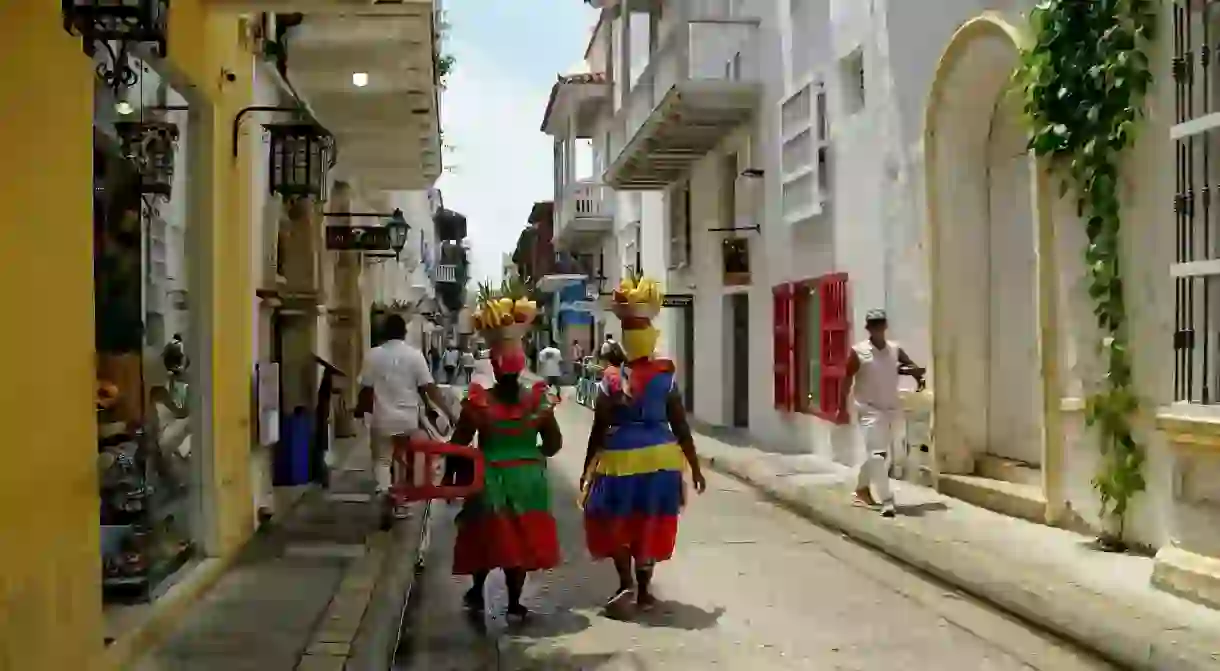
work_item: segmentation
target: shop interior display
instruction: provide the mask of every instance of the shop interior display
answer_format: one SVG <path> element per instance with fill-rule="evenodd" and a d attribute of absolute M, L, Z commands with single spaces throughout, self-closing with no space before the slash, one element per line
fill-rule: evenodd
<path fill-rule="evenodd" d="M 105 138 L 99 138 L 95 161 L 95 296 L 96 310 L 98 456 L 103 587 L 106 601 L 149 600 L 162 581 L 179 569 L 192 553 L 188 506 L 191 500 L 192 473 L 189 399 L 189 364 L 183 343 L 177 336 L 164 343 L 149 342 L 145 325 L 148 316 L 148 218 L 155 215 L 156 198 L 143 193 L 133 166 L 119 151 L 105 151 Z"/>

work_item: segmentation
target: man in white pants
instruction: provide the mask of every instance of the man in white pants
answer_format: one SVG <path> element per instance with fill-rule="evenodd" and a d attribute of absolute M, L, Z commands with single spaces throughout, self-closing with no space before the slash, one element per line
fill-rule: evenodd
<path fill-rule="evenodd" d="M 357 414 L 372 413 L 370 445 L 373 454 L 377 492 L 384 505 L 388 504 L 388 494 L 392 481 L 393 436 L 413 433 L 420 430 L 421 394 L 425 394 L 452 425 L 456 423 L 452 409 L 444 394 L 435 383 L 426 360 L 421 351 L 405 342 L 407 328 L 405 319 L 398 315 L 389 315 L 384 324 L 386 341 L 366 354 L 359 380 L 361 398 L 358 403 Z"/>
<path fill-rule="evenodd" d="M 881 514 L 886 517 L 895 516 L 895 506 L 889 480 L 888 461 L 903 414 L 898 383 L 901 374 L 908 374 L 916 379 L 920 390 L 924 384 L 924 369 L 916 366 L 898 344 L 886 339 L 888 323 L 885 310 L 873 309 L 866 314 L 867 339 L 853 346 L 848 361 L 846 379 L 842 390 L 839 421 L 844 424 L 850 422 L 848 399 L 852 391 L 867 453 L 858 473 L 854 501 L 859 505 L 874 507 L 880 502 Z"/>

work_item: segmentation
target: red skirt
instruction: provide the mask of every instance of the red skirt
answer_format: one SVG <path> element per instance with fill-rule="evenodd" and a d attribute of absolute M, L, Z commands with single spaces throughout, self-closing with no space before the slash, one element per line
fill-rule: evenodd
<path fill-rule="evenodd" d="M 483 514 L 459 521 L 454 551 L 453 574 L 466 575 L 497 569 L 521 569 L 530 571 L 550 569 L 560 565 L 560 553 L 556 523 L 552 515 L 544 511 L 532 511 L 519 514 Z"/>

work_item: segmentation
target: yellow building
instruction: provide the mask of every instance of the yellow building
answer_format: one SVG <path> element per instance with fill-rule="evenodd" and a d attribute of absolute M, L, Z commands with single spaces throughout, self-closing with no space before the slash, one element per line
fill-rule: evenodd
<path fill-rule="evenodd" d="M 65 31 L 62 9 L 49 0 L 8 0 L 0 4 L 5 39 L 0 42 L 0 145 L 5 152 L 0 181 L 0 303 L 5 327 L 0 332 L 0 364 L 6 388 L 0 407 L 5 433 L 0 489 L 0 670 L 125 669 L 129 658 L 158 637 L 216 578 L 256 528 L 250 454 L 255 432 L 251 377 L 257 355 L 253 299 L 262 282 L 251 268 L 252 238 L 258 230 L 254 172 L 266 156 L 254 156 L 258 142 L 234 142 L 234 119 L 252 102 L 258 20 L 209 8 L 207 0 L 174 0 L 168 15 L 166 58 L 134 61 L 140 82 L 108 87 L 97 70 L 108 54 L 85 55 L 82 37 Z M 106 425 L 133 430 L 127 411 L 158 424 L 159 458 L 183 463 L 156 466 L 161 491 L 183 489 L 176 522 L 183 534 L 156 552 L 191 556 L 174 566 L 173 587 L 116 620 L 103 603 L 103 583 L 121 583 L 151 566 L 150 550 L 122 544 L 114 562 L 103 562 L 103 547 L 122 521 L 99 521 L 99 489 L 122 461 Z M 159 194 L 136 178 L 126 211 L 109 200 L 115 181 L 100 177 L 99 166 L 121 158 L 109 144 L 134 107 L 142 120 L 172 121 L 182 133 L 178 169 Z M 135 295 L 144 295 L 132 334 L 123 334 L 113 279 L 124 276 L 127 261 L 141 269 Z M 156 234 L 138 245 L 124 230 L 106 227 L 128 216 Z M 119 513 L 135 511 L 156 491 L 124 492 Z M 117 356 L 98 344 L 135 335 L 137 341 Z M 164 447 L 165 434 L 176 422 L 190 427 L 171 450 Z M 400 174 L 379 174 L 370 189 L 385 189 L 402 181 Z M 266 119 L 249 116 L 241 136 L 259 132 Z M 176 346 L 189 357 L 189 378 L 185 361 L 171 365 L 168 352 Z M 344 179 L 360 181 L 359 165 L 349 162 Z M 105 250 L 125 247 L 133 251 L 126 262 Z M 439 139 L 435 141 L 436 160 L 425 187 L 439 170 Z M 170 342 L 180 325 L 186 344 Z M 375 155 L 356 147 L 351 156 Z M 431 29 L 430 1 L 423 15 Z M 437 133 L 434 104 L 430 132 Z"/>
<path fill-rule="evenodd" d="M 0 667 L 33 671 L 107 668 L 99 562 L 99 542 L 94 297 L 93 174 L 95 65 L 83 52 L 81 38 L 65 32 L 60 7 L 40 0 L 17 0 L 0 7 L 0 19 L 7 28 L 0 54 L 6 74 L 0 81 L 0 135 L 7 154 L 0 190 L 4 201 L 1 304 L 7 314 L 2 347 L 8 389 L 0 405 L 8 435 L 4 456 L 23 465 L 0 474 L 0 544 L 7 550 L 0 564 Z M 190 214 L 191 225 L 207 231 L 197 238 L 202 264 L 218 264 L 215 248 L 240 255 L 247 245 L 247 161 L 230 158 L 230 119 L 248 102 L 251 56 L 242 48 L 238 17 L 208 14 L 196 1 L 175 1 L 170 24 L 168 73 L 194 88 L 193 119 L 210 119 L 212 127 L 195 129 L 193 145 L 207 171 L 194 170 L 192 192 L 209 194 Z M 249 275 L 240 265 L 209 273 L 204 265 L 209 330 L 204 387 L 208 386 L 211 441 L 204 488 L 211 503 L 208 528 L 199 542 L 211 556 L 228 557 L 252 531 L 246 462 L 250 429 L 248 362 L 250 358 Z M 231 83 L 221 74 L 224 70 L 236 75 Z M 127 647 L 119 640 L 112 651 Z"/>

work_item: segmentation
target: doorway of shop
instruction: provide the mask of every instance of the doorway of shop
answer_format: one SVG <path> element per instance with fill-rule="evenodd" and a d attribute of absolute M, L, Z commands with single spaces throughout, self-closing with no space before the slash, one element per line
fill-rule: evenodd
<path fill-rule="evenodd" d="M 681 383 L 685 408 L 690 414 L 694 412 L 695 375 L 694 358 L 695 345 L 694 340 L 694 314 L 693 305 L 687 305 L 680 308 L 681 336 L 682 346 Z"/>
<path fill-rule="evenodd" d="M 744 428 L 749 426 L 749 315 L 748 295 L 744 293 L 735 293 L 726 297 L 728 317 L 730 328 L 730 385 L 732 426 Z"/>

